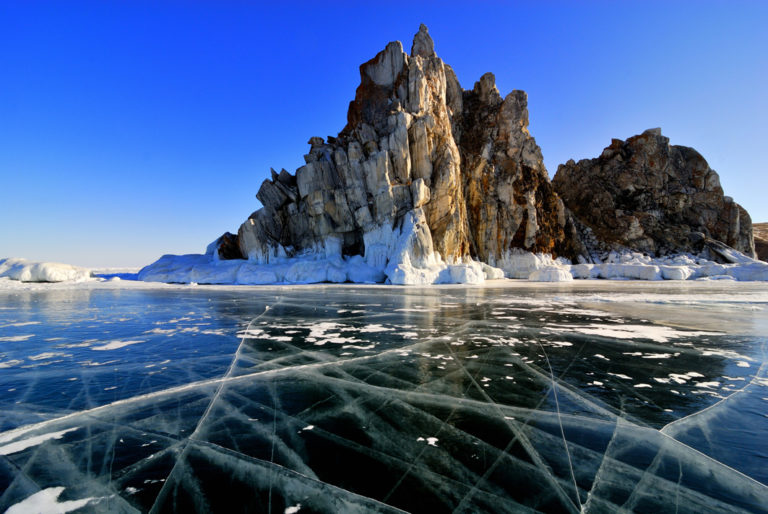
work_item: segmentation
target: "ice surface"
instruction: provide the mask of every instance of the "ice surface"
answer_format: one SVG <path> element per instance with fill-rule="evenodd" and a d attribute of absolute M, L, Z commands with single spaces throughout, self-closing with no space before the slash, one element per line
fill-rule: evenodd
<path fill-rule="evenodd" d="M 768 292 L 762 284 L 673 283 L 623 284 L 574 281 L 551 288 L 528 282 L 503 287 L 384 288 L 335 286 L 256 288 L 121 285 L 109 282 L 30 290 L 0 290 L 0 361 L 13 363 L 0 372 L 0 510 L 45 504 L 49 510 L 75 508 L 76 501 L 95 511 L 229 511 L 233 504 L 250 511 L 391 512 L 487 512 L 552 511 L 767 512 L 768 492 L 764 445 L 768 430 L 765 326 Z M 715 329 L 707 324 L 733 318 Z M 675 323 L 665 320 L 671 308 Z M 114 344 L 108 352 L 93 349 Z"/>

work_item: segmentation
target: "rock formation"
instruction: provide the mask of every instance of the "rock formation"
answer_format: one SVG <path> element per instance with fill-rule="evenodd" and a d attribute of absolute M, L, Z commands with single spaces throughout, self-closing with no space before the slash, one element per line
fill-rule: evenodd
<path fill-rule="evenodd" d="M 755 251 L 758 259 L 765 261 L 768 261 L 768 223 L 753 223 Z"/>
<path fill-rule="evenodd" d="M 592 233 L 592 241 L 604 248 L 628 248 L 659 256 L 684 252 L 699 253 L 701 242 L 709 238 L 722 242 L 751 257 L 755 256 L 751 221 L 747 212 L 723 193 L 717 174 L 697 151 L 687 147 L 669 145 L 669 139 L 661 135 L 660 129 L 650 129 L 625 141 L 614 139 L 598 158 L 581 160 L 577 163 L 572 160 L 559 166 L 552 183 L 567 207 Z"/>
<path fill-rule="evenodd" d="M 517 90 L 502 98 L 492 73 L 483 74 L 471 90 L 463 90 L 453 70 L 438 57 L 426 27 L 421 25 L 408 55 L 400 42 L 393 42 L 359 69 L 361 80 L 348 110 L 347 124 L 336 137 L 311 137 L 304 165 L 294 173 L 273 170 L 256 195 L 263 207 L 249 216 L 236 235 L 226 233 L 210 245 L 204 256 L 165 256 L 139 273 L 141 280 L 249 284 L 331 282 L 390 282 L 395 284 L 472 283 L 503 276 L 541 280 L 569 280 L 573 277 L 676 279 L 730 274 L 741 279 L 768 276 L 768 267 L 762 268 L 734 249 L 754 257 L 751 221 L 746 211 L 723 194 L 717 175 L 694 149 L 671 145 L 657 128 L 623 141 L 615 139 L 599 158 L 562 164 L 551 183 L 540 150 L 528 131 L 527 95 Z M 712 263 L 708 258 L 750 268 L 738 271 Z M 578 259 L 579 264 L 570 267 L 557 257 Z M 697 258 L 670 255 L 683 252 L 698 254 Z"/>
<path fill-rule="evenodd" d="M 400 42 L 389 43 L 384 50 L 360 67 L 361 82 L 348 109 L 348 123 L 337 137 L 312 137 L 305 164 L 292 175 L 283 169 L 264 182 L 256 195 L 263 205 L 240 227 L 237 238 L 241 254 L 253 261 L 267 263 L 270 259 L 316 253 L 332 256 L 363 255 L 368 264 L 381 270 L 393 265 L 425 267 L 441 261 L 457 264 L 469 258 L 497 265 L 515 249 L 574 257 L 579 249 L 571 221 L 549 181 L 540 150 L 528 132 L 527 96 L 523 91 L 514 91 L 502 99 L 490 73 L 483 76 L 469 92 L 462 89 L 452 69 L 435 54 L 432 40 L 423 24 L 414 38 L 410 56 L 404 52 Z M 219 249 L 220 258 L 235 256 L 230 248 L 224 253 Z M 405 254 L 397 238 L 405 239 Z"/>

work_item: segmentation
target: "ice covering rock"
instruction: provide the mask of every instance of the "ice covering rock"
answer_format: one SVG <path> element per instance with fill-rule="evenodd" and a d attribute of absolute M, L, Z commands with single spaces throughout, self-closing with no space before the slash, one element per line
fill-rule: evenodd
<path fill-rule="evenodd" d="M 5 259 L 0 259 L 0 278 L 4 277 L 23 282 L 50 282 L 83 281 L 91 278 L 91 270 L 67 264 L 43 262 L 33 262 L 20 258 L 7 258 Z"/>
<path fill-rule="evenodd" d="M 711 169 L 703 157 L 692 148 L 670 145 L 659 129 L 650 129 L 625 141 L 614 139 L 598 158 L 581 160 L 577 163 L 572 160 L 559 166 L 552 184 L 567 206 L 584 225 L 589 228 L 599 241 L 610 247 L 620 246 L 657 255 L 697 251 L 701 235 L 722 242 L 751 257 L 755 256 L 751 220 L 747 212 L 729 197 L 724 196 L 717 173 Z"/>

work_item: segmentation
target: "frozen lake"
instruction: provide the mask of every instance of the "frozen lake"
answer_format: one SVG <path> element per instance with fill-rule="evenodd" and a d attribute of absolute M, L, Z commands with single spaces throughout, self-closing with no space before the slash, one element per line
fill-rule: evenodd
<path fill-rule="evenodd" d="M 0 289 L 0 511 L 16 512 L 37 504 L 67 510 L 115 512 L 156 511 L 351 512 L 617 512 L 768 512 L 768 285 L 726 282 L 657 283 L 577 282 L 558 285 L 505 282 L 479 287 L 408 288 L 351 286 L 254 287 L 150 286 L 134 283 Z"/>

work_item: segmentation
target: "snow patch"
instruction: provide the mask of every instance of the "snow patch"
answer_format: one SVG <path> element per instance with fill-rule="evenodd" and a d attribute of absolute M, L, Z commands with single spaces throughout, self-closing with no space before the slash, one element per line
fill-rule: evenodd
<path fill-rule="evenodd" d="M 55 513 L 61 514 L 80 509 L 92 502 L 100 500 L 102 498 L 87 498 L 78 500 L 58 502 L 58 498 L 65 489 L 64 487 L 50 487 L 42 490 L 28 497 L 22 501 L 10 507 L 5 514 Z"/>
<path fill-rule="evenodd" d="M 67 433 L 77 430 L 79 428 L 77 427 L 66 430 L 44 434 L 13 442 L 0 446 L 0 455 L 9 455 L 20 452 L 27 449 L 38 445 L 49 440 L 57 440 L 62 438 Z"/>
<path fill-rule="evenodd" d="M 5 259 L 0 259 L 0 277 L 6 277 L 21 282 L 80 282 L 92 279 L 91 270 L 66 264 L 45 262 L 33 262 L 20 258 L 7 258 Z"/>
<path fill-rule="evenodd" d="M 209 248 L 205 255 L 165 255 L 139 272 L 138 279 L 143 281 L 193 284 L 237 284 L 248 285 L 332 283 L 388 283 L 398 285 L 481 284 L 488 280 L 507 278 L 546 282 L 567 282 L 576 279 L 642 280 L 647 281 L 674 280 L 717 280 L 768 281 L 768 263 L 757 261 L 735 251 L 729 252 L 729 264 L 721 264 L 688 254 L 655 258 L 636 252 L 612 252 L 604 257 L 604 262 L 572 264 L 566 259 L 514 249 L 508 251 L 499 259 L 492 258 L 488 263 L 478 262 L 466 257 L 455 262 L 447 262 L 433 249 L 431 233 L 422 208 L 407 212 L 399 224 L 386 224 L 375 226 L 363 234 L 365 255 L 342 256 L 340 238 L 328 237 L 301 253 L 290 255 L 281 245 L 252 253 L 247 260 L 220 260 L 217 253 Z"/>
<path fill-rule="evenodd" d="M 611 252 L 605 258 L 605 262 L 590 264 L 583 263 L 569 266 L 574 279 L 653 280 L 717 280 L 768 281 L 768 263 L 755 260 L 730 248 L 727 252 L 728 264 L 721 264 L 689 254 L 681 254 L 656 258 L 636 252 Z"/>
<path fill-rule="evenodd" d="M 102 351 L 113 350 L 125 347 L 131 345 L 147 342 L 143 340 L 115 340 L 100 346 L 95 346 L 91 347 L 91 350 Z"/>

